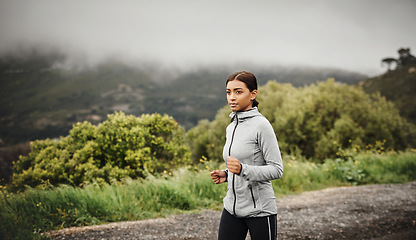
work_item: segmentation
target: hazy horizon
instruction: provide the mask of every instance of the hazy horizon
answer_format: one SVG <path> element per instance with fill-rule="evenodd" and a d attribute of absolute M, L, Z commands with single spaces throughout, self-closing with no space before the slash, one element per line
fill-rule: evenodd
<path fill-rule="evenodd" d="M 160 63 L 162 67 L 179 67 L 183 69 L 206 65 L 219 66 L 223 65 L 266 66 L 276 65 L 285 66 L 304 66 L 326 68 L 336 68 L 371 75 L 376 75 L 385 72 L 386 68 L 381 66 L 381 59 L 388 57 L 398 58 L 397 49 L 404 47 L 415 51 L 416 32 L 410 27 L 416 20 L 416 2 L 407 0 L 397 1 L 332 1 L 328 0 L 308 1 L 239 1 L 216 1 L 203 2 L 186 0 L 174 1 L 64 1 L 42 0 L 34 1 L 12 0 L 0 0 L 0 52 L 10 51 L 20 46 L 36 46 L 56 48 L 69 55 L 73 62 L 95 63 L 111 57 L 129 61 L 135 61 Z"/>

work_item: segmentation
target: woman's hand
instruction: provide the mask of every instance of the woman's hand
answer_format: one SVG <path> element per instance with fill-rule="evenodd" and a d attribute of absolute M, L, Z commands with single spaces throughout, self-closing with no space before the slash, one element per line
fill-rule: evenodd
<path fill-rule="evenodd" d="M 226 181 L 227 176 L 225 172 L 221 170 L 215 170 L 210 173 L 210 174 L 213 181 L 217 184 L 218 184 L 222 183 Z"/>
<path fill-rule="evenodd" d="M 236 158 L 229 156 L 227 159 L 227 167 L 229 171 L 235 174 L 240 174 L 241 170 L 241 166 L 240 162 Z"/>

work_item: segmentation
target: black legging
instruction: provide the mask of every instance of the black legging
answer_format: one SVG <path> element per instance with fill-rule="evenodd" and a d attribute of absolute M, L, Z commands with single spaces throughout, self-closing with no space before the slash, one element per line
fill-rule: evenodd
<path fill-rule="evenodd" d="M 244 240 L 246 237 L 248 229 L 252 240 L 277 240 L 277 220 L 276 215 L 272 215 L 264 217 L 242 218 L 238 218 L 232 215 L 224 209 L 222 213 L 219 230 L 218 236 L 218 240 Z"/>

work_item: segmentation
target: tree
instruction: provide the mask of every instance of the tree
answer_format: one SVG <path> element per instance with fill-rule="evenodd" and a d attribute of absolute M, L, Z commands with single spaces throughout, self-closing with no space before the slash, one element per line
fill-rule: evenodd
<path fill-rule="evenodd" d="M 413 64 L 416 64 L 416 57 L 411 54 L 410 52 L 410 48 L 401 48 L 398 50 L 399 56 L 399 66 L 401 67 Z"/>
<path fill-rule="evenodd" d="M 398 60 L 393 58 L 385 58 L 383 59 L 382 60 L 382 66 L 383 64 L 387 65 L 387 70 L 390 71 L 391 71 L 391 65 L 394 64 L 395 64 L 397 68 L 398 64 Z"/>

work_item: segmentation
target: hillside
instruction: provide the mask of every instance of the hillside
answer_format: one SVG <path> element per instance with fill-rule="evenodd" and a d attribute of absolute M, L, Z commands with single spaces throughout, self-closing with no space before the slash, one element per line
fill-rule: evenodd
<path fill-rule="evenodd" d="M 400 111 L 401 115 L 408 119 L 412 123 L 416 124 L 416 64 L 414 65 L 402 67 L 395 70 L 389 71 L 382 75 L 364 80 L 358 83 L 367 93 L 373 93 L 378 92 L 388 100 L 393 102 L 397 107 Z"/>
<path fill-rule="evenodd" d="M 7 145 L 30 140 L 59 137 L 67 134 L 73 123 L 86 120 L 96 124 L 105 120 L 107 115 L 116 111 L 121 111 L 138 116 L 144 113 L 165 113 L 171 115 L 183 126 L 187 129 L 195 125 L 202 119 L 213 119 L 218 109 L 226 104 L 224 91 L 226 78 L 233 72 L 239 70 L 229 66 L 217 67 L 207 66 L 187 71 L 174 70 L 170 69 L 161 71 L 155 66 L 126 64 L 120 61 L 108 61 L 93 67 L 75 68 L 62 67 L 66 57 L 56 52 L 45 53 L 33 51 L 28 54 L 0 56 L 0 140 Z M 249 70 L 256 73 L 260 85 L 264 84 L 269 80 L 274 80 L 299 86 L 307 85 L 333 76 L 337 81 L 353 84 L 365 78 L 362 74 L 335 69 L 320 69 L 300 67 L 277 67 L 255 67 Z"/>
<path fill-rule="evenodd" d="M 126 112 L 137 111 L 142 108 L 139 103 L 145 99 L 145 95 L 155 85 L 146 74 L 139 70 L 133 69 L 123 65 L 111 64 L 104 64 L 94 69 L 86 71 L 73 71 L 54 69 L 43 69 L 22 70 L 15 72 L 1 72 L 0 108 L 0 138 L 7 143 L 31 140 L 49 137 L 56 137 L 65 133 L 69 130 L 73 123 L 86 120 L 97 123 L 105 119 L 106 115 L 115 111 L 122 110 Z"/>

